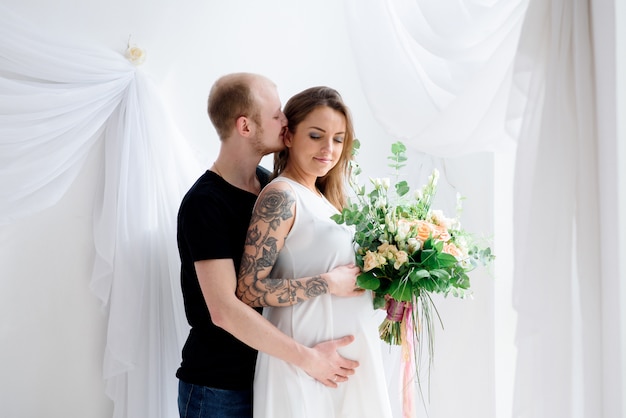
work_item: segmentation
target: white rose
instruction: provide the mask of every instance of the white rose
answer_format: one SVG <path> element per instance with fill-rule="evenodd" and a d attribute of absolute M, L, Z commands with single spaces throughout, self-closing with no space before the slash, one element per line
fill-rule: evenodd
<path fill-rule="evenodd" d="M 413 253 L 419 249 L 421 249 L 422 243 L 421 241 L 415 238 L 409 238 L 407 241 L 409 253 Z"/>
<path fill-rule="evenodd" d="M 397 228 L 396 239 L 399 241 L 405 241 L 413 225 L 412 223 L 404 219 L 400 219 L 397 223 Z"/>
<path fill-rule="evenodd" d="M 385 214 L 385 225 L 387 226 L 387 230 L 392 234 L 395 234 L 397 227 L 395 220 L 395 217 L 391 214 L 393 213 L 389 213 Z"/>
<path fill-rule="evenodd" d="M 129 46 L 126 51 L 125 55 L 128 60 L 135 65 L 139 65 L 143 63 L 145 61 L 146 55 L 145 51 L 140 48 L 136 46 Z"/>

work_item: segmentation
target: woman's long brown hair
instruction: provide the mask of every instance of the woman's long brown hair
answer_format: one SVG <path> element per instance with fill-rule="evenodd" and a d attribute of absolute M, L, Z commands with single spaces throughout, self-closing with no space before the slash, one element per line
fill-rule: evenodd
<path fill-rule="evenodd" d="M 344 138 L 342 154 L 338 163 L 324 176 L 316 179 L 316 186 L 328 200 L 332 204 L 340 211 L 346 206 L 347 198 L 345 187 L 350 174 L 350 162 L 352 156 L 354 136 L 353 125 L 349 109 L 344 103 L 340 94 L 334 89 L 322 86 L 307 89 L 295 95 L 289 99 L 284 108 L 284 113 L 288 120 L 288 128 L 291 133 L 295 133 L 296 127 L 314 110 L 319 107 L 326 106 L 344 115 L 346 123 L 346 130 Z M 277 176 L 284 171 L 289 157 L 289 148 L 274 155 L 274 170 L 273 177 Z"/>

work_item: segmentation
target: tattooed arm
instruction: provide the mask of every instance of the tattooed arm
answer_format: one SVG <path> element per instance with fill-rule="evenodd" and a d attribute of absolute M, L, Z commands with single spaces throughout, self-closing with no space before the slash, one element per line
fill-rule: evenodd
<path fill-rule="evenodd" d="M 294 193 L 289 185 L 281 181 L 267 186 L 259 196 L 253 212 L 245 243 L 238 280 L 237 295 L 242 301 L 251 306 L 289 306 L 326 293 L 330 293 L 343 296 L 352 296 L 362 293 L 356 287 L 356 278 L 360 270 L 353 265 L 338 267 L 329 272 L 310 277 L 300 278 L 268 278 L 270 273 L 284 244 L 286 238 L 293 225 L 296 208 Z"/>

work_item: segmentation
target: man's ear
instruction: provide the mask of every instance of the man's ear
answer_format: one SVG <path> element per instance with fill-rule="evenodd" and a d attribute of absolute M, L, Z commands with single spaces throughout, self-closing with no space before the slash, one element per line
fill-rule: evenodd
<path fill-rule="evenodd" d="M 236 121 L 236 128 L 238 133 L 242 136 L 249 136 L 251 132 L 251 121 L 245 116 L 239 116 Z"/>

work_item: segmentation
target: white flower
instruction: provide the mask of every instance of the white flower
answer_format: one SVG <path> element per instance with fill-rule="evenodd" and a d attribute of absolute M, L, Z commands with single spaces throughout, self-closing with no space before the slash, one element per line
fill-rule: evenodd
<path fill-rule="evenodd" d="M 389 233 L 393 234 L 396 232 L 397 228 L 395 217 L 395 213 L 391 212 L 385 214 L 385 221 L 386 229 L 387 229 Z"/>
<path fill-rule="evenodd" d="M 429 177 L 429 182 L 436 184 L 438 179 L 439 179 L 439 173 L 437 169 L 434 169 L 430 176 Z"/>
<path fill-rule="evenodd" d="M 409 238 L 407 241 L 409 253 L 413 253 L 422 247 L 422 242 L 416 238 Z"/>
<path fill-rule="evenodd" d="M 397 229 L 396 240 L 399 241 L 405 241 L 414 224 L 410 222 L 405 219 L 399 219 L 397 223 Z"/>
<path fill-rule="evenodd" d="M 382 186 L 385 190 L 388 190 L 390 186 L 390 179 L 388 178 L 384 178 L 381 180 Z"/>
<path fill-rule="evenodd" d="M 125 52 L 125 56 L 132 64 L 137 65 L 142 64 L 145 60 L 146 56 L 146 52 L 142 49 L 136 46 L 129 43 Z"/>

